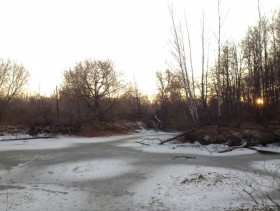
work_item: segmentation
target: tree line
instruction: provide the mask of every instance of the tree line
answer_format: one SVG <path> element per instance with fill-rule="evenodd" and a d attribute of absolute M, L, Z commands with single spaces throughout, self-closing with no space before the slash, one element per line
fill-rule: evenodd
<path fill-rule="evenodd" d="M 261 10 L 258 4 L 258 9 L 259 19 L 256 25 L 248 27 L 247 31 L 242 40 L 238 43 L 228 40 L 222 42 L 221 38 L 222 28 L 220 10 L 220 0 L 218 0 L 218 32 L 216 36 L 217 44 L 217 56 L 214 65 L 209 67 L 206 61 L 208 60 L 205 54 L 205 47 L 204 20 L 202 21 L 201 46 L 202 46 L 201 73 L 200 81 L 195 81 L 193 78 L 194 71 L 192 65 L 192 60 L 191 45 L 187 21 L 185 20 L 186 35 L 183 33 L 182 24 L 175 21 L 172 7 L 170 7 L 170 13 L 172 21 L 172 27 L 171 52 L 174 57 L 177 68 L 170 70 L 157 72 L 157 82 L 159 90 L 158 100 L 161 107 L 159 111 L 161 117 L 167 119 L 167 122 L 179 120 L 180 117 L 185 116 L 186 125 L 192 127 L 196 127 L 208 121 L 214 121 L 220 124 L 226 124 L 230 122 L 235 122 L 239 124 L 245 121 L 255 122 L 265 124 L 272 120 L 276 121 L 280 121 L 280 84 L 280 11 L 275 12 L 270 19 L 265 16 L 261 15 Z M 185 49 L 190 49 L 188 55 Z"/>
<path fill-rule="evenodd" d="M 155 127 L 160 128 L 164 127 L 178 129 L 185 129 L 191 127 L 196 127 L 209 121 L 215 121 L 221 124 L 232 122 L 241 123 L 245 121 L 257 122 L 265 124 L 271 120 L 280 121 L 280 11 L 276 12 L 270 19 L 261 15 L 260 10 L 258 24 L 248 27 L 247 31 L 242 40 L 237 44 L 231 41 L 220 42 L 221 27 L 220 22 L 217 39 L 218 51 L 215 64 L 210 67 L 206 66 L 204 24 L 203 20 L 201 39 L 202 54 L 201 65 L 201 76 L 200 81 L 195 81 L 191 55 L 191 42 L 188 29 L 187 34 L 189 57 L 187 58 L 185 38 L 180 25 L 176 23 L 172 9 L 170 7 L 172 40 L 172 52 L 176 66 L 172 69 L 156 72 L 156 81 L 158 89 L 156 96 L 152 99 L 142 94 L 135 83 L 126 83 L 122 74 L 117 71 L 112 61 L 108 60 L 103 61 L 90 59 L 79 62 L 74 66 L 64 71 L 64 78 L 63 82 L 50 97 L 25 93 L 24 88 L 28 81 L 29 73 L 24 67 L 11 60 L 0 59 L 0 118 L 1 124 L 25 125 L 73 125 L 79 128 L 85 125 L 92 125 L 97 126 L 104 122 L 119 120 L 143 120 Z M 187 64 L 190 59 L 190 68 Z"/>

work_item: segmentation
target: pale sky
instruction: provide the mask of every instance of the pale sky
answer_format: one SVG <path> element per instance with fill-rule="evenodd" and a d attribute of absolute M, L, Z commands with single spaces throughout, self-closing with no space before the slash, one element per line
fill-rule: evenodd
<path fill-rule="evenodd" d="M 211 44 L 209 54 L 215 54 L 217 27 L 217 0 L 0 0 L 0 58 L 9 58 L 23 64 L 31 74 L 29 89 L 34 92 L 38 92 L 40 87 L 41 94 L 49 94 L 53 92 L 56 86 L 62 82 L 63 72 L 69 67 L 73 67 L 76 63 L 85 59 L 109 59 L 113 61 L 117 70 L 122 71 L 128 80 L 133 81 L 135 79 L 144 94 L 151 94 L 156 92 L 156 86 L 155 71 L 168 69 L 172 63 L 169 41 L 171 37 L 170 26 L 170 17 L 168 9 L 168 5 L 172 3 L 174 7 L 174 13 L 180 17 L 186 16 L 191 36 L 195 72 L 198 76 L 200 72 L 201 45 L 200 38 L 202 11 L 204 7 L 205 15 L 207 36 Z M 222 30 L 223 39 L 239 40 L 243 36 L 248 25 L 257 24 L 257 0 L 222 0 L 222 16 L 225 20 Z M 280 0 L 260 0 L 262 10 L 270 19 L 272 11 L 280 8 Z"/>

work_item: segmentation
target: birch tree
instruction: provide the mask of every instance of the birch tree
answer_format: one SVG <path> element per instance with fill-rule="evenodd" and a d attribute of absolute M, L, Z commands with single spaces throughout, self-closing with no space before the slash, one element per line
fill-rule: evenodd
<path fill-rule="evenodd" d="M 191 117 L 191 125 L 196 127 L 199 123 L 197 108 L 193 91 L 193 88 L 191 88 L 192 84 L 187 67 L 187 60 L 186 56 L 185 47 L 184 37 L 180 22 L 178 25 L 176 24 L 172 7 L 169 7 L 169 10 L 172 22 L 172 30 L 173 40 L 171 41 L 172 47 L 172 48 L 171 52 L 175 60 L 182 78 L 184 90 L 187 102 L 187 107 Z"/>
<path fill-rule="evenodd" d="M 202 24 L 201 41 L 201 47 L 202 51 L 201 60 L 201 106 L 203 119 L 205 119 L 206 103 L 206 95 L 205 91 L 207 88 L 206 81 L 204 80 L 208 77 L 205 77 L 205 23 L 204 12 L 203 10 L 202 19 Z"/>
<path fill-rule="evenodd" d="M 218 41 L 218 54 L 217 77 L 217 93 L 218 109 L 217 107 L 218 115 L 218 119 L 222 118 L 221 117 L 221 82 L 220 78 L 221 70 L 221 17 L 220 10 L 221 0 L 218 0 Z"/>

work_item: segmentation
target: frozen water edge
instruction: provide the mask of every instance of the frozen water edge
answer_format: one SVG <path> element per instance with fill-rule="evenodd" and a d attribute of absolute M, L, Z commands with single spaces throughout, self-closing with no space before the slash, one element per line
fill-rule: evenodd
<path fill-rule="evenodd" d="M 278 153 L 280 154 L 280 145 L 279 143 L 277 144 L 269 144 L 266 146 L 258 146 L 254 147 L 255 149 L 265 151 L 267 152 Z"/>
<path fill-rule="evenodd" d="M 171 133 L 165 133 L 163 132 L 159 133 L 151 131 L 145 130 L 141 130 L 136 133 L 128 135 L 122 135 L 103 137 L 97 137 L 89 138 L 85 137 L 69 136 L 58 136 L 53 138 L 43 139 L 21 140 L 9 141 L 5 141 L 6 138 L 29 138 L 25 135 L 17 136 L 7 136 L 1 137 L 0 144 L 0 151 L 24 150 L 38 150 L 55 149 L 71 147 L 77 144 L 84 144 L 101 143 L 112 142 L 124 139 L 133 139 L 138 137 L 149 136 L 158 135 L 156 134 L 163 135 L 167 135 Z"/>
<path fill-rule="evenodd" d="M 280 159 L 276 160 L 272 160 L 266 161 L 267 160 L 261 161 L 255 161 L 251 163 L 251 166 L 255 169 L 266 171 L 270 174 L 272 175 L 276 173 L 278 173 L 280 176 Z"/>
<path fill-rule="evenodd" d="M 178 144 L 172 143 L 166 143 L 162 145 L 159 145 L 159 140 L 153 139 L 145 140 L 144 144 L 138 143 L 144 140 L 144 138 L 136 140 L 129 140 L 124 143 L 120 143 L 115 145 L 121 147 L 129 147 L 138 150 L 151 153 L 182 154 L 187 154 L 207 156 L 237 156 L 255 154 L 256 150 L 251 149 L 247 148 L 238 148 L 228 152 L 222 153 L 218 152 L 228 148 L 227 144 L 218 144 L 202 145 L 199 143 L 182 143 Z M 272 152 L 276 152 L 280 153 L 280 146 L 275 144 L 271 144 L 266 147 L 255 147 L 256 149 L 260 149 Z M 160 134 L 155 137 L 165 141 L 167 137 Z"/>
<path fill-rule="evenodd" d="M 149 146 L 139 144 L 134 141 L 135 142 L 117 144 L 117 146 L 122 147 L 130 147 L 134 149 L 139 150 L 146 152 L 153 153 L 179 154 L 190 154 L 194 155 L 211 156 L 234 156 L 247 155 L 256 153 L 256 151 L 254 150 L 244 148 L 236 149 L 232 151 L 223 153 L 220 153 L 217 151 L 226 149 L 228 147 L 225 145 L 221 145 L 213 144 L 205 146 L 196 143 L 194 144 L 185 143 L 185 144 L 168 144 L 161 145 L 154 143 L 149 144 Z"/>

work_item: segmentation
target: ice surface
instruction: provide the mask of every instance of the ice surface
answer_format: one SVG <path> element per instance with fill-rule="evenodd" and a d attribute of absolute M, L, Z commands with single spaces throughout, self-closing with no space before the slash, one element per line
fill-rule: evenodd
<path fill-rule="evenodd" d="M 107 159 L 97 159 L 93 160 L 74 162 L 52 165 L 39 172 L 43 175 L 51 175 L 53 179 L 54 179 L 58 182 L 67 181 L 75 181 L 90 180 L 103 179 L 107 179 L 121 175 L 130 172 L 133 168 L 129 163 L 123 160 Z"/>
<path fill-rule="evenodd" d="M 131 184 L 127 190 L 131 195 L 116 200 L 130 199 L 127 210 L 135 207 L 139 210 L 226 210 L 255 206 L 249 195 L 244 190 L 252 191 L 252 187 L 263 192 L 271 192 L 271 184 L 274 175 L 266 176 L 264 174 L 243 172 L 232 169 L 204 166 L 199 166 L 176 164 L 166 164 L 147 170 L 145 165 L 136 170 L 144 177 L 137 183 Z M 123 176 L 128 173 L 136 172 L 133 158 L 128 157 L 124 159 L 120 158 L 95 159 L 64 162 L 45 166 L 32 166 L 32 159 L 9 170 L 0 169 L 0 210 L 84 210 L 103 209 L 99 207 L 94 207 L 95 199 L 90 191 L 78 186 L 74 187 L 70 184 L 91 181 L 108 180 Z M 174 135 L 165 133 L 158 133 L 142 130 L 136 134 L 120 136 L 93 138 L 85 138 L 61 136 L 57 138 L 34 140 L 0 142 L 0 150 L 18 150 L 51 149 L 70 147 L 80 144 L 113 142 L 109 143 L 121 147 L 129 147 L 151 153 L 161 153 L 184 154 L 218 156 L 234 156 L 255 153 L 255 150 L 241 149 L 221 154 L 217 152 L 229 147 L 225 145 L 213 145 L 203 146 L 198 143 L 190 144 L 169 144 L 159 145 L 157 140 L 147 140 L 148 146 L 137 143 L 147 137 L 152 137 L 165 139 Z M 251 162 L 251 166 L 256 169 L 274 172 L 280 168 L 280 159 L 276 160 Z M 42 159 L 49 159 L 48 155 L 43 155 Z"/>

